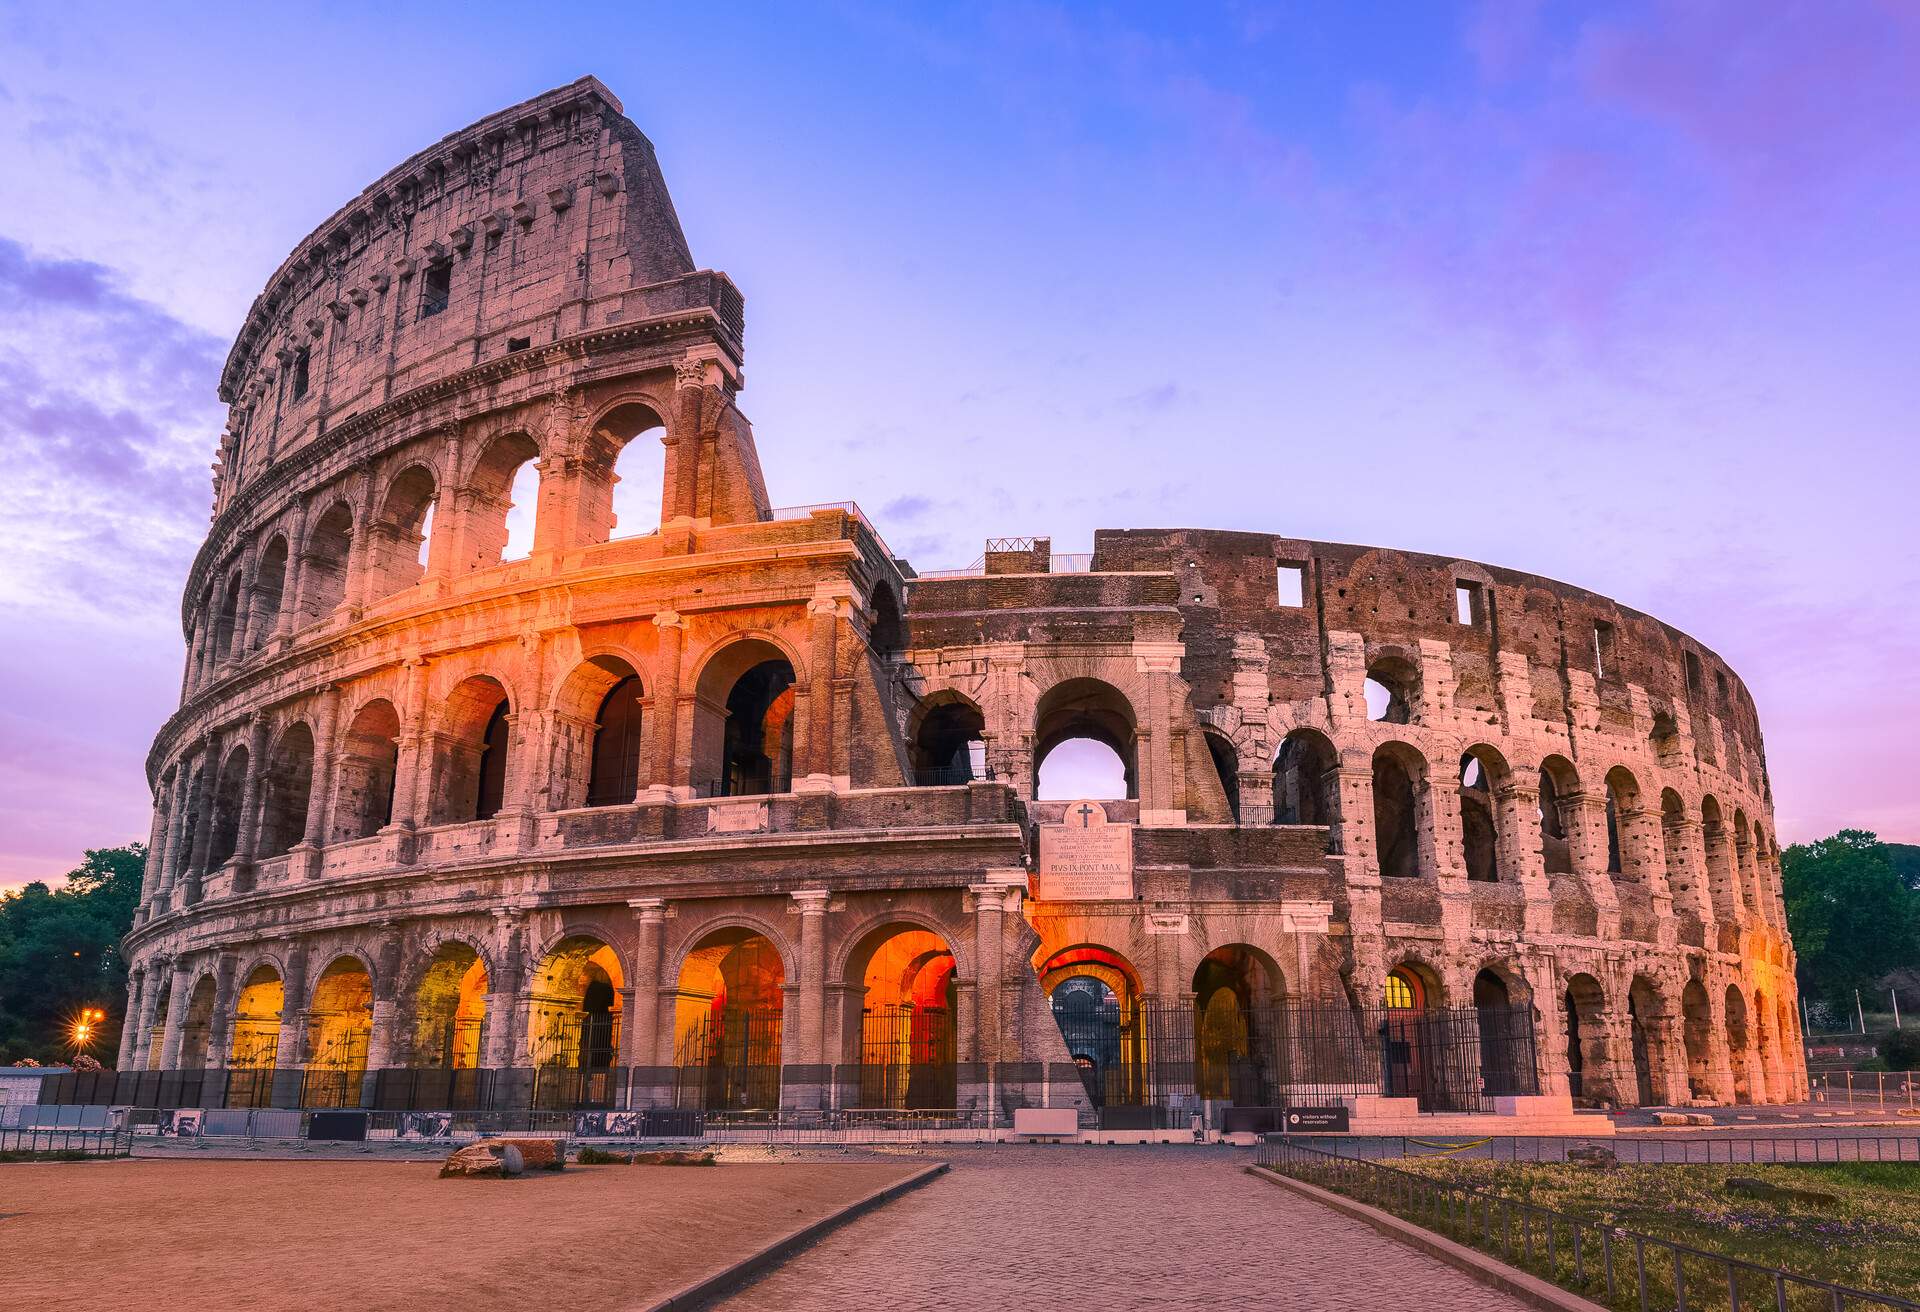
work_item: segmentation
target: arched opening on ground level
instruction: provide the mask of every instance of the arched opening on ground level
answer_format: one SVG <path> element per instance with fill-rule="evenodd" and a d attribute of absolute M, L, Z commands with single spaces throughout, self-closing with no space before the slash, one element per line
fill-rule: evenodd
<path fill-rule="evenodd" d="M 849 985 L 857 984 L 860 1009 L 858 1107 L 928 1109 L 956 1106 L 956 995 L 955 958 L 944 938 L 920 927 L 896 925 L 878 928 L 864 938 L 849 960 Z"/>
<path fill-rule="evenodd" d="M 1135 710 L 1124 694 L 1110 684 L 1091 678 L 1072 678 L 1055 685 L 1042 696 L 1036 709 L 1033 745 L 1035 775 L 1033 785 L 1036 800 L 1114 800 L 1139 797 Z"/>
<path fill-rule="evenodd" d="M 1070 1058 L 1078 1069 L 1090 1100 L 1096 1106 L 1139 1106 L 1148 1101 L 1146 1017 L 1138 973 L 1124 956 L 1100 945 L 1081 945 L 1056 951 L 1039 966 L 1039 978 Z"/>
<path fill-rule="evenodd" d="M 156 986 L 158 990 L 143 1068 L 151 1071 L 162 1069 L 164 1058 L 164 1037 L 171 1004 L 171 978 L 162 973 Z"/>
<path fill-rule="evenodd" d="M 915 783 L 920 786 L 956 785 L 987 777 L 984 736 L 984 715 L 973 702 L 950 692 L 915 709 L 917 722 L 911 737 L 909 755 Z"/>
<path fill-rule="evenodd" d="M 1630 985 L 1627 1002 L 1630 1043 L 1635 1083 L 1635 1105 L 1644 1107 L 1656 1105 L 1662 1101 L 1664 1051 L 1660 1049 L 1664 1019 L 1661 1002 L 1653 983 L 1643 976 L 1635 976 Z"/>
<path fill-rule="evenodd" d="M 392 821 L 397 778 L 399 718 L 390 701 L 375 698 L 356 711 L 345 736 L 336 774 L 333 838 L 337 841 L 371 837 Z"/>
<path fill-rule="evenodd" d="M 1586 974 L 1575 974 L 1569 978 L 1563 997 L 1566 1031 L 1566 1060 L 1568 1068 L 1570 1093 L 1576 1098 L 1600 1103 L 1616 1097 L 1607 1038 L 1608 1008 L 1604 991 L 1596 978 Z"/>
<path fill-rule="evenodd" d="M 1688 981 L 1682 992 L 1683 1040 L 1687 1065 L 1687 1075 L 1690 1094 L 1697 1101 L 1716 1097 L 1712 1066 L 1712 1022 L 1710 998 L 1703 984 L 1696 978 Z"/>
<path fill-rule="evenodd" d="M 1750 1046 L 1749 1021 L 1745 998 L 1736 985 L 1728 985 L 1725 995 L 1725 1024 L 1736 1106 L 1755 1103 L 1758 1086 L 1754 1078 L 1753 1055 Z"/>
<path fill-rule="evenodd" d="M 263 784 L 264 792 L 261 810 L 259 853 L 264 859 L 284 855 L 303 839 L 308 820 L 314 753 L 313 733 L 304 722 L 295 722 L 284 731 L 272 751 Z"/>
<path fill-rule="evenodd" d="M 373 988 L 370 974 L 364 963 L 354 956 L 341 956 L 329 964 L 321 974 L 315 986 L 308 1012 L 306 1033 L 307 1067 L 305 1098 L 309 1106 L 358 1106 L 361 1078 L 366 1069 L 372 1022 Z"/>
<path fill-rule="evenodd" d="M 700 675 L 694 710 L 694 784 L 704 796 L 753 796 L 789 792 L 792 786 L 796 698 L 796 670 L 778 647 L 762 638 L 745 638 L 730 643 L 707 661 Z"/>
<path fill-rule="evenodd" d="M 1284 996 L 1284 980 L 1278 967 L 1267 954 L 1246 944 L 1231 944 L 1213 950 L 1202 959 L 1193 976 L 1194 1012 L 1195 1093 L 1202 1098 L 1227 1098 L 1240 1105 L 1273 1106 L 1283 1075 L 1279 1058 L 1283 1041 L 1280 1007 Z"/>
<path fill-rule="evenodd" d="M 270 964 L 260 964 L 249 973 L 236 999 L 228 1066 L 237 1070 L 271 1070 L 276 1066 L 278 1039 L 284 1002 L 284 986 L 279 972 Z"/>
<path fill-rule="evenodd" d="M 504 687 L 491 676 L 477 675 L 466 678 L 450 692 L 443 709 L 440 733 L 435 747 L 434 776 L 429 821 L 435 825 L 493 819 L 503 805 L 509 755 L 512 747 L 510 704 Z"/>
<path fill-rule="evenodd" d="M 1491 968 L 1482 968 L 1473 980 L 1473 1003 L 1476 1015 L 1481 1089 L 1487 1097 L 1533 1094 L 1537 1089 L 1530 1008 L 1515 996 L 1515 989 L 1502 974 Z"/>
<path fill-rule="evenodd" d="M 786 972 L 778 951 L 768 938 L 747 928 L 729 927 L 705 936 L 686 956 L 678 976 L 675 1012 L 675 1064 L 679 1069 L 680 1104 L 712 1110 L 757 1110 L 778 1107 Z"/>
<path fill-rule="evenodd" d="M 613 1067 L 618 1061 L 623 981 L 622 968 L 612 948 L 598 938 L 580 934 L 562 939 L 542 960 L 533 977 L 529 1014 L 528 1042 L 532 1063 L 536 1069 L 599 1071 Z"/>
<path fill-rule="evenodd" d="M 475 1069 L 479 1066 L 489 984 L 486 967 L 472 947 L 461 941 L 442 943 L 423 974 L 413 999 L 414 1020 L 410 1066 L 451 1070 Z"/>
<path fill-rule="evenodd" d="M 182 1039 L 177 1065 L 180 1070 L 199 1070 L 206 1068 L 212 1055 L 210 1049 L 212 1023 L 217 990 L 215 981 L 211 975 L 202 975 L 195 984 L 189 996 L 186 1012 L 182 1019 L 181 1032 Z"/>

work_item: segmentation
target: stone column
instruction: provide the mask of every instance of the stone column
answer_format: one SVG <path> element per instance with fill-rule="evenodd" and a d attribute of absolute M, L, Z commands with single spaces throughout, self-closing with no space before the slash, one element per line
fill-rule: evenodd
<path fill-rule="evenodd" d="M 825 923 L 830 897 L 829 889 L 819 888 L 793 891 L 790 895 L 800 914 L 798 1020 L 799 1051 L 794 1054 L 794 1064 L 815 1065 L 826 1063 L 824 1028 L 826 1000 L 826 944 Z"/>
<path fill-rule="evenodd" d="M 139 1030 L 139 1015 L 145 971 L 145 967 L 135 967 L 130 972 L 123 1024 L 114 1067 L 120 1071 L 131 1069 L 131 1059 L 134 1051 Z"/>
<path fill-rule="evenodd" d="M 188 1004 L 190 968 L 182 959 L 176 959 L 168 982 L 169 996 L 168 1007 L 162 1042 L 161 1070 L 176 1070 L 180 1068 L 180 1055 L 184 1034 L 184 1022 Z"/>
<path fill-rule="evenodd" d="M 632 1001 L 626 1015 L 628 1033 L 626 1041 L 627 1065 L 635 1067 L 649 1067 L 662 1064 L 658 1060 L 661 978 L 661 954 L 666 902 L 660 898 L 637 898 L 628 900 L 636 921 L 636 945 L 633 962 Z"/>
<path fill-rule="evenodd" d="M 306 547 L 309 507 L 304 500 L 297 507 L 293 522 L 289 529 L 286 567 L 281 604 L 271 631 L 267 636 L 268 641 L 283 639 L 290 635 L 299 622 L 307 558 Z"/>
<path fill-rule="evenodd" d="M 216 962 L 215 973 L 216 991 L 212 1015 L 209 1024 L 209 1051 L 207 1065 L 208 1069 L 226 1069 L 231 1059 L 232 1038 L 231 1033 L 236 991 L 237 956 L 230 953 L 222 953 Z"/>
<path fill-rule="evenodd" d="M 686 623 L 678 613 L 669 609 L 658 612 L 652 619 L 658 633 L 659 652 L 655 687 L 650 690 L 655 708 L 643 727 L 645 749 L 637 801 L 661 801 L 688 794 L 692 768 L 691 759 L 683 759 L 677 751 L 681 669 Z"/>
<path fill-rule="evenodd" d="M 834 584 L 819 584 L 808 606 L 809 638 L 806 706 L 805 741 L 795 755 L 794 777 L 790 785 L 794 791 L 822 791 L 831 790 L 833 749 L 836 727 L 833 722 L 833 691 L 835 675 L 835 640 L 839 617 L 846 599 L 833 594 Z"/>
<path fill-rule="evenodd" d="M 316 729 L 305 829 L 302 838 L 295 848 L 295 860 L 289 868 L 290 875 L 299 867 L 296 877 L 317 878 L 321 869 L 319 853 L 324 844 L 329 825 L 335 776 L 334 745 L 339 696 L 338 685 L 328 684 L 320 689 L 315 717 Z"/>
<path fill-rule="evenodd" d="M 1005 919 L 1010 899 L 1010 889 L 1006 883 L 991 882 L 968 886 L 975 912 L 975 954 L 977 959 L 976 1002 L 976 1023 L 979 1037 L 978 1048 L 981 1060 L 996 1061 L 1005 1059 L 1001 1033 Z"/>
<path fill-rule="evenodd" d="M 240 806 L 235 850 L 231 859 L 237 870 L 251 868 L 258 845 L 261 784 L 267 770 L 268 728 L 266 715 L 256 711 L 248 717 L 247 738 L 248 756 L 247 769 Z"/>
<path fill-rule="evenodd" d="M 283 996 L 280 1026 L 276 1044 L 275 1065 L 278 1070 L 300 1069 L 304 1066 L 307 1011 L 307 994 L 306 983 L 307 949 L 303 943 L 294 943 L 286 953 L 287 968 L 283 978 Z"/>
<path fill-rule="evenodd" d="M 167 973 L 171 961 L 162 955 L 148 960 L 139 1022 L 136 1028 L 134 1043 L 133 1068 L 137 1070 L 150 1069 L 152 1056 L 152 1032 L 160 1000 L 169 984 Z"/>
<path fill-rule="evenodd" d="M 493 959 L 487 982 L 483 1067 L 501 1070 L 516 1064 L 514 1038 L 517 1021 L 514 1004 L 524 985 L 522 953 L 523 916 L 513 908 L 499 907 L 494 910 Z"/>
<path fill-rule="evenodd" d="M 1141 720 L 1136 729 L 1135 765 L 1142 824 L 1185 825 L 1184 760 L 1176 760 L 1173 707 L 1176 697 L 1172 684 L 1184 655 L 1184 645 L 1177 640 L 1154 641 L 1137 639 L 1133 644 L 1136 668 L 1144 678 L 1147 690 L 1146 707 L 1135 708 Z"/>

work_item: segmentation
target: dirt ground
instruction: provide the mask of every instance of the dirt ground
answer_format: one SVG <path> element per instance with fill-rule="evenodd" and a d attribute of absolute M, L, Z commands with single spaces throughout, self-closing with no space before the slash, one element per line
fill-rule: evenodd
<path fill-rule="evenodd" d="M 0 1305 L 230 1309 L 523 1309 L 556 1303 L 613 1309 L 641 1305 L 760 1247 L 771 1238 L 909 1173 L 921 1162 L 727 1164 L 706 1168 L 590 1166 L 507 1181 L 436 1179 L 437 1163 L 133 1160 L 0 1166 Z"/>

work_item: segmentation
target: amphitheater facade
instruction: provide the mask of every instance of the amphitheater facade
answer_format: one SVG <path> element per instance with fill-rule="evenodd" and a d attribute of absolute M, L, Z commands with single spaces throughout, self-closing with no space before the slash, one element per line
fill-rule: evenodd
<path fill-rule="evenodd" d="M 1239 531 L 1101 530 L 1089 558 L 1054 555 L 1045 539 L 992 541 L 974 569 L 917 575 L 854 505 L 773 508 L 742 410 L 743 297 L 724 274 L 695 267 L 650 144 L 590 77 L 486 118 L 400 164 L 305 238 L 266 284 L 226 360 L 213 522 L 184 590 L 188 660 L 180 706 L 152 744 L 153 823 L 119 1068 L 269 1078 L 275 1099 L 422 1106 L 455 1098 L 794 1113 L 873 1108 L 974 1111 L 1044 1093 L 1102 1116 L 1199 1114 L 1372 1092 L 1444 1112 L 1525 1094 L 1619 1105 L 1787 1101 L 1807 1092 L 1761 729 L 1745 686 L 1710 649 L 1657 620 L 1570 585 L 1474 562 Z M 1042 798 L 1041 765 L 1072 742 L 1118 760 L 1125 784 L 1107 799 Z M 660 489 L 658 522 L 617 522 L 620 481 Z"/>

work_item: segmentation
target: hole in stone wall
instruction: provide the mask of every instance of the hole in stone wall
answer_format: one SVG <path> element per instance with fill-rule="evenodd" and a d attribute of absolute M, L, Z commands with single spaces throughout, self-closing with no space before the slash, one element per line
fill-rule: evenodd
<path fill-rule="evenodd" d="M 1276 568 L 1277 588 L 1277 604 L 1282 607 L 1297 608 L 1304 606 L 1304 564 L 1283 562 Z"/>

